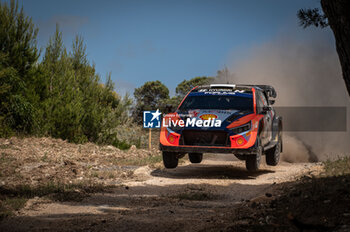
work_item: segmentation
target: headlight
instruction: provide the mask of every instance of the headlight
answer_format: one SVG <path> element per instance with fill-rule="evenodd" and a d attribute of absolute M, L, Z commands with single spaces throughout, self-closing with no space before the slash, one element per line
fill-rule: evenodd
<path fill-rule="evenodd" d="M 249 131 L 251 128 L 251 122 L 250 122 L 248 123 L 247 123 L 241 126 L 230 129 L 233 133 L 238 134 L 243 133 L 241 132 Z"/>

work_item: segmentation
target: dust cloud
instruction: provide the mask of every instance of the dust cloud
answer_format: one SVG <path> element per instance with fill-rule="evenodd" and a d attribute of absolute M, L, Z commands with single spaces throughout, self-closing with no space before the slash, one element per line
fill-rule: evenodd
<path fill-rule="evenodd" d="M 284 151 L 282 157 L 285 161 L 292 162 L 304 162 L 308 161 L 313 162 L 348 155 L 350 150 L 349 115 L 350 103 L 342 77 L 340 64 L 336 51 L 333 36 L 329 30 L 304 30 L 300 32 L 282 34 L 272 40 L 249 49 L 246 54 L 242 55 L 239 59 L 233 54 L 234 59 L 229 60 L 229 73 L 228 77 L 219 77 L 215 82 L 222 83 L 257 84 L 268 84 L 274 86 L 277 92 L 275 107 L 314 106 L 343 106 L 347 107 L 347 122 L 346 131 L 338 132 L 321 132 L 315 131 L 301 132 L 285 131 L 283 135 L 283 145 Z M 319 122 L 321 126 L 323 122 Z M 329 117 L 332 117 L 331 112 Z"/>

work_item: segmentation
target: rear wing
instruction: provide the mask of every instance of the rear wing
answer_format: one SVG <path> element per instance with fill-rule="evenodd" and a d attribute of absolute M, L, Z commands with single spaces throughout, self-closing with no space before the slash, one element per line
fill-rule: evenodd
<path fill-rule="evenodd" d="M 276 98 L 277 96 L 277 94 L 274 88 L 275 87 L 273 87 L 269 85 L 243 85 L 246 86 L 255 87 L 256 89 L 256 87 L 260 88 L 264 93 L 265 91 L 266 96 L 269 98 Z"/>

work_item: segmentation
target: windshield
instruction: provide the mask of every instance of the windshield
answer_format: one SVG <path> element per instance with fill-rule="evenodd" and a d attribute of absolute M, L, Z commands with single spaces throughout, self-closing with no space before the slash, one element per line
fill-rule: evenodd
<path fill-rule="evenodd" d="M 188 96 L 181 105 L 179 109 L 179 110 L 183 111 L 193 109 L 211 109 L 228 110 L 251 111 L 253 111 L 253 99 L 252 97 L 230 96 L 224 95 L 226 96 L 218 96 L 212 95 L 210 96 Z"/>

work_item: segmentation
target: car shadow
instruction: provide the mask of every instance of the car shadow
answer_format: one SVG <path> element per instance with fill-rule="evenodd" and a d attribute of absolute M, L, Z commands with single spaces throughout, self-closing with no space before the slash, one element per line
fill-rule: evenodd
<path fill-rule="evenodd" d="M 225 165 L 203 164 L 188 164 L 190 165 L 180 166 L 175 169 L 161 169 L 153 170 L 151 173 L 152 176 L 168 178 L 179 179 L 230 179 L 254 179 L 259 176 L 264 174 L 276 172 L 271 170 L 266 169 L 262 169 L 255 172 L 248 171 L 244 168 L 231 165 Z"/>

